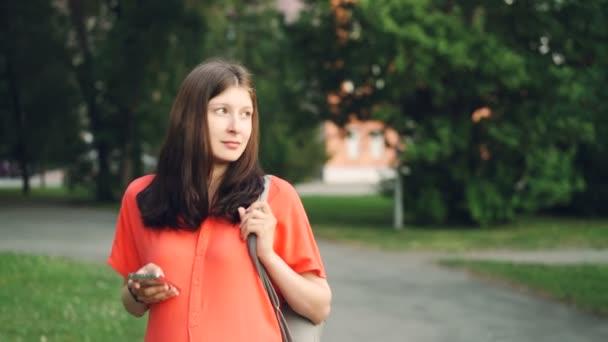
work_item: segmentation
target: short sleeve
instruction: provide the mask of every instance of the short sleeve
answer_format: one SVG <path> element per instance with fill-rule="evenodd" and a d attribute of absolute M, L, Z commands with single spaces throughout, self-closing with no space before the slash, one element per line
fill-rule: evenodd
<path fill-rule="evenodd" d="M 286 181 L 273 176 L 269 196 L 269 203 L 277 220 L 277 224 L 275 235 L 274 250 L 294 271 L 300 274 L 307 272 L 314 272 L 318 277 L 326 278 L 326 274 L 318 248 L 306 213 L 302 203 L 296 191 L 291 184 Z"/>
<path fill-rule="evenodd" d="M 106 261 L 113 269 L 126 278 L 129 272 L 134 272 L 142 266 L 137 247 L 134 230 L 137 228 L 138 209 L 135 200 L 135 195 L 132 187 L 128 187 L 123 197 L 117 221 L 115 235 L 110 255 Z"/>

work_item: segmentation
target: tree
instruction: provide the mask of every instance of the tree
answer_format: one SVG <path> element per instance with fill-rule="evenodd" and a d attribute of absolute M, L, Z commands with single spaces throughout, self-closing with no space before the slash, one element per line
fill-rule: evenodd
<path fill-rule="evenodd" d="M 382 119 L 400 131 L 407 148 L 401 157 L 403 165 L 398 170 L 404 173 L 404 207 L 415 220 L 422 222 L 472 222 L 480 224 L 510 220 L 519 212 L 530 212 L 568 202 L 574 192 L 582 189 L 583 183 L 575 164 L 578 147 L 590 141 L 592 123 L 586 111 L 569 112 L 575 107 L 571 93 L 572 71 L 541 51 L 538 44 L 530 49 L 532 42 L 543 42 L 545 31 L 558 27 L 565 14 L 556 1 L 546 14 L 539 1 L 520 6 L 484 1 L 467 1 L 463 2 L 422 0 L 342 1 L 326 3 L 309 3 L 310 10 L 299 25 L 296 36 L 299 46 L 312 46 L 302 54 L 310 71 L 307 81 L 310 88 L 320 90 L 315 97 L 317 108 L 338 123 L 344 123 L 351 116 Z M 311 70 L 324 70 L 321 75 Z M 547 26 L 548 17 L 553 26 Z"/>
<path fill-rule="evenodd" d="M 93 145 L 96 153 L 97 167 L 95 194 L 97 200 L 105 201 L 113 199 L 111 174 L 110 169 L 110 140 L 107 134 L 109 130 L 106 118 L 104 116 L 102 104 L 98 87 L 99 72 L 96 65 L 95 55 L 98 42 L 103 42 L 102 38 L 94 36 L 87 27 L 87 23 L 104 22 L 109 23 L 96 30 L 104 33 L 111 24 L 106 16 L 102 16 L 105 11 L 100 11 L 100 18 L 89 17 L 88 11 L 99 10 L 99 2 L 95 1 L 85 2 L 74 0 L 68 0 L 69 12 L 69 17 L 73 26 L 76 38 L 76 51 L 74 67 L 80 89 L 85 103 L 90 131 L 93 137 Z"/>
<path fill-rule="evenodd" d="M 579 214 L 604 214 L 603 204 L 608 198 L 608 187 L 604 180 L 608 167 L 608 120 L 608 108 L 606 100 L 608 94 L 604 85 L 607 75 L 607 58 L 608 48 L 600 42 L 608 40 L 608 30 L 602 24 L 608 16 L 608 1 L 603 0 L 594 2 L 580 1 L 557 1 L 545 4 L 541 2 L 529 3 L 515 3 L 510 16 L 504 16 L 509 20 L 514 21 L 514 16 L 520 17 L 519 13 L 530 12 L 535 15 L 526 17 L 527 27 L 536 32 L 543 32 L 542 40 L 529 38 L 527 42 L 535 44 L 545 60 L 550 60 L 560 66 L 559 96 L 555 102 L 555 113 L 560 115 L 564 125 L 575 126 L 585 122 L 587 126 L 582 144 L 572 147 L 577 149 L 574 158 L 575 167 L 582 176 L 585 186 L 574 193 L 572 202 L 559 205 L 556 209 Z M 524 46 L 526 35 L 522 32 L 518 32 L 516 36 L 520 38 Z M 584 118 L 583 122 L 576 118 Z M 571 140 L 563 143 L 571 144 Z"/>
<path fill-rule="evenodd" d="M 120 156 L 120 171 L 121 187 L 125 186 L 134 178 L 143 175 L 142 154 L 148 152 L 144 145 L 156 145 L 160 140 L 160 134 L 147 134 L 143 126 L 163 127 L 171 105 L 168 101 L 160 102 L 161 97 L 173 98 L 177 91 L 174 82 L 167 82 L 181 75 L 184 66 L 194 64 L 202 52 L 197 47 L 201 41 L 199 37 L 203 32 L 203 19 L 190 12 L 187 4 L 163 1 L 147 1 L 143 3 L 125 2 L 116 4 L 112 9 L 113 26 L 100 53 L 99 66 L 103 73 L 104 95 L 108 103 L 107 111 L 111 116 L 110 124 L 115 127 L 118 134 L 116 139 L 122 143 L 116 147 Z"/>
<path fill-rule="evenodd" d="M 3 111 L 10 115 L 3 116 L 3 122 L 0 143 L 5 146 L 3 156 L 18 161 L 23 182 L 22 192 L 26 194 L 30 191 L 29 179 L 34 168 L 44 171 L 47 167 L 62 164 L 75 159 L 76 155 L 82 152 L 83 143 L 79 136 L 80 124 L 75 107 L 76 99 L 71 95 L 74 91 L 74 81 L 69 71 L 69 59 L 64 46 L 65 25 L 47 1 L 36 1 L 26 2 L 3 2 L 2 15 L 3 30 L 1 39 L 2 81 L 2 98 L 8 100 L 2 104 Z"/>

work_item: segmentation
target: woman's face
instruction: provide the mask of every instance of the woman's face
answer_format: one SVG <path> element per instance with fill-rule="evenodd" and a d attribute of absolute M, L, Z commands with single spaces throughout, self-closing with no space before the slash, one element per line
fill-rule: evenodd
<path fill-rule="evenodd" d="M 207 118 L 208 122 L 210 143 L 215 163 L 220 165 L 236 161 L 242 154 L 246 147 L 252 132 L 253 106 L 251 97 L 247 89 L 241 87 L 233 86 L 227 89 L 209 101 L 207 111 Z"/>

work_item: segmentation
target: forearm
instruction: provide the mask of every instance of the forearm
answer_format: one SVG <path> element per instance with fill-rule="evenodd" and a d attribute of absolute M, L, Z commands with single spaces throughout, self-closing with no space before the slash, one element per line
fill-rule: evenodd
<path fill-rule="evenodd" d="M 277 254 L 274 253 L 264 258 L 260 258 L 274 284 L 280 289 L 282 295 L 294 311 L 310 319 L 313 323 L 318 324 L 325 320 L 329 314 L 330 310 L 331 296 L 331 291 L 325 280 L 314 276 L 306 277 L 301 275 L 292 270 Z"/>
<path fill-rule="evenodd" d="M 130 293 L 126 284 L 124 284 L 122 288 L 121 294 L 121 298 L 123 305 L 127 312 L 134 316 L 139 317 L 143 316 L 148 309 L 148 305 L 143 303 L 136 302 L 132 295 Z"/>

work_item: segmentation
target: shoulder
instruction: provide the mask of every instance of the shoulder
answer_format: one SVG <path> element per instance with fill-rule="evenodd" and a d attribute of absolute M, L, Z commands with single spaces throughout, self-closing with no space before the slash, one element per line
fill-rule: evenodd
<path fill-rule="evenodd" d="M 271 177 L 269 193 L 269 201 L 273 201 L 276 199 L 280 199 L 281 201 L 288 200 L 292 198 L 300 198 L 296 190 L 292 184 L 285 180 L 279 177 L 273 175 Z"/>
<path fill-rule="evenodd" d="M 150 174 L 151 175 L 146 175 L 133 180 L 127 187 L 125 191 L 125 196 L 131 197 L 135 197 L 138 193 L 145 189 L 152 181 L 154 179 L 154 175 Z"/>
<path fill-rule="evenodd" d="M 268 196 L 268 202 L 277 217 L 281 217 L 287 215 L 292 215 L 297 212 L 304 212 L 303 204 L 298 193 L 293 185 L 289 182 L 279 177 L 272 176 Z"/>
<path fill-rule="evenodd" d="M 151 175 L 146 175 L 133 180 L 126 188 L 123 197 L 123 205 L 129 203 L 134 203 L 136 199 L 136 196 L 150 184 L 154 178 L 154 175 L 150 174 Z"/>
<path fill-rule="evenodd" d="M 133 180 L 126 188 L 123 195 L 120 207 L 119 214 L 120 216 L 124 216 L 127 220 L 135 220 L 140 217 L 140 211 L 139 207 L 137 203 L 137 195 L 143 190 L 151 183 L 154 178 L 154 175 L 146 175 Z M 136 221 L 129 221 L 132 223 L 137 222 L 141 222 L 138 220 Z"/>

